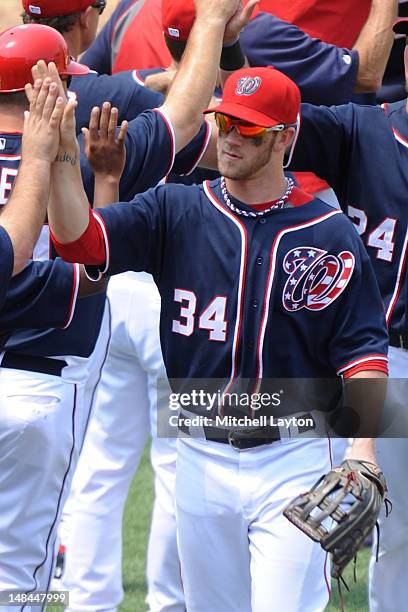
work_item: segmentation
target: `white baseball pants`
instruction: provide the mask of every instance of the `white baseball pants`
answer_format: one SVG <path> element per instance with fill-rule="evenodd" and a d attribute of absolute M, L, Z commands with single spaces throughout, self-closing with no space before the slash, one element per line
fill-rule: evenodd
<path fill-rule="evenodd" d="M 323 611 L 329 599 L 329 564 L 325 551 L 283 517 L 282 512 L 287 503 L 300 493 L 308 490 L 320 476 L 329 471 L 331 466 L 328 440 L 320 439 L 287 440 L 240 452 L 225 444 L 181 437 L 178 442 L 176 490 L 177 522 L 182 575 L 188 612 L 305 612 Z"/>
<path fill-rule="evenodd" d="M 15 589 L 23 591 L 44 591 L 48 589 L 53 571 L 55 543 L 58 523 L 72 480 L 90 411 L 94 392 L 106 354 L 109 335 L 109 312 L 105 312 L 104 320 L 99 338 L 93 353 L 88 359 L 69 356 L 62 357 L 68 364 L 59 376 L 13 369 L 0 368 L 0 591 Z M 13 612 L 18 611 L 19 607 L 10 607 Z"/>
<path fill-rule="evenodd" d="M 408 456 L 408 438 L 378 438 L 377 443 L 377 458 L 386 478 L 389 490 L 388 496 L 393 505 L 391 514 L 386 519 L 384 510 L 380 517 L 379 562 L 375 562 L 375 555 L 377 540 L 374 538 L 369 574 L 369 599 L 371 612 L 395 612 L 407 609 L 408 591 L 407 569 L 408 565 L 408 493 L 407 478 Z M 388 399 L 386 407 L 396 415 L 391 425 L 394 436 L 403 431 L 407 437 L 408 422 L 408 350 L 390 347 L 389 352 L 389 372 Z"/>
<path fill-rule="evenodd" d="M 154 434 L 156 430 L 156 385 L 158 377 L 165 377 L 159 339 L 160 296 L 150 276 L 143 274 L 128 273 L 111 278 L 108 293 L 112 309 L 112 340 L 97 395 L 95 408 L 89 427 L 68 504 L 61 538 L 66 546 L 66 567 L 61 586 L 71 592 L 69 612 L 114 612 L 123 598 L 122 575 L 122 525 L 123 513 L 129 489 L 151 430 L 153 434 L 151 456 L 155 477 L 155 499 L 148 551 L 147 572 L 149 608 L 151 612 L 185 612 L 184 599 L 181 583 L 177 548 L 174 497 L 176 458 L 176 440 L 157 439 Z"/>

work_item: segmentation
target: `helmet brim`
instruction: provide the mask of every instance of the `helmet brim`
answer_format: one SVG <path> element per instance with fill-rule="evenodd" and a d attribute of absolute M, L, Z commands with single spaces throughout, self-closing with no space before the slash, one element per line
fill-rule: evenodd
<path fill-rule="evenodd" d="M 90 73 L 90 68 L 85 65 L 75 61 L 75 60 L 71 59 L 66 69 L 59 74 L 63 75 L 63 76 L 67 75 L 72 76 L 84 76 Z"/>

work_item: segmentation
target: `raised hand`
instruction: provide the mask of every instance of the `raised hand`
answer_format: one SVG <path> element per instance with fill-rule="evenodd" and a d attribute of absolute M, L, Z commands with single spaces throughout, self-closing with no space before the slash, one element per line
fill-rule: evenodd
<path fill-rule="evenodd" d="M 260 0 L 250 0 L 244 7 L 242 1 L 239 2 L 239 5 L 235 13 L 227 23 L 223 43 L 225 45 L 233 44 L 238 38 L 240 33 L 249 22 L 254 10 L 259 3 Z"/>
<path fill-rule="evenodd" d="M 39 79 L 35 80 L 34 85 L 28 84 L 26 87 L 26 94 L 30 102 L 29 111 L 26 111 L 24 117 L 24 129 L 22 143 L 22 154 L 23 158 L 28 155 L 32 158 L 40 159 L 51 162 L 54 161 L 58 151 L 60 142 L 60 126 L 64 110 L 64 101 L 62 97 L 58 95 L 58 86 L 48 77 L 43 80 Z"/>
<path fill-rule="evenodd" d="M 226 23 L 235 15 L 240 5 L 240 0 L 195 0 L 196 12 L 197 18 L 203 17 L 209 20 L 220 20 Z"/>
<path fill-rule="evenodd" d="M 117 133 L 118 108 L 111 108 L 110 102 L 105 102 L 102 107 L 102 111 L 97 107 L 93 107 L 90 119 L 89 128 L 83 128 L 82 132 L 84 136 L 84 149 L 90 164 L 96 176 L 99 175 L 113 180 L 119 182 L 125 165 L 126 157 L 125 139 L 128 125 L 127 121 L 123 121 Z"/>

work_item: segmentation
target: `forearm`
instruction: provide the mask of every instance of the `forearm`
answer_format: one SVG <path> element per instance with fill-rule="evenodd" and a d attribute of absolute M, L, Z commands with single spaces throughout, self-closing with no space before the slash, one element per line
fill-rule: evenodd
<path fill-rule="evenodd" d="M 352 444 L 347 453 L 347 459 L 355 459 L 364 460 L 376 463 L 375 450 L 375 440 L 379 433 L 379 427 L 383 410 L 387 386 L 387 377 L 384 372 L 373 370 L 368 370 L 359 373 L 347 380 L 345 389 L 347 402 L 348 417 L 350 418 L 350 434 L 355 435 Z M 356 423 L 357 428 L 351 426 L 352 421 Z"/>
<path fill-rule="evenodd" d="M 353 48 L 359 53 L 359 65 L 355 92 L 366 92 L 375 91 L 380 87 L 393 42 L 394 38 L 392 27 L 398 12 L 398 0 L 373 0 L 368 18 Z"/>
<path fill-rule="evenodd" d="M 50 188 L 50 162 L 40 159 L 23 159 L 11 196 L 0 217 L 0 223 L 7 231 L 13 244 L 14 256 L 14 263 L 13 274 L 17 274 L 25 267 L 27 260 L 31 258 L 34 247 L 37 241 L 43 224 L 45 220 L 46 209 Z"/>
<path fill-rule="evenodd" d="M 102 175 L 95 173 L 94 200 L 93 204 L 95 208 L 103 208 L 111 204 L 120 200 L 119 195 L 119 189 L 120 179 L 113 177 Z"/>
<path fill-rule="evenodd" d="M 377 463 L 375 451 L 375 438 L 354 438 L 350 447 L 346 454 L 346 458 L 349 459 L 364 460 L 373 463 Z"/>
<path fill-rule="evenodd" d="M 176 151 L 181 150 L 193 137 L 198 130 L 202 120 L 202 112 L 208 105 L 215 87 L 222 46 L 222 41 L 225 28 L 225 24 L 220 18 L 208 19 L 197 18 L 191 32 L 181 66 L 174 80 L 162 109 L 170 119 L 176 132 Z"/>
<path fill-rule="evenodd" d="M 89 203 L 83 186 L 80 165 L 80 157 L 79 148 L 65 149 L 60 149 L 55 161 L 52 166 L 51 192 L 48 207 L 48 219 L 51 230 L 57 241 L 63 243 L 73 242 L 79 238 L 87 228 L 89 219 Z"/>
<path fill-rule="evenodd" d="M 90 281 L 86 275 L 84 267 L 81 264 L 80 268 L 80 281 L 78 293 L 78 298 L 88 297 L 105 291 L 107 287 L 109 279 L 107 276 L 97 281 Z"/>

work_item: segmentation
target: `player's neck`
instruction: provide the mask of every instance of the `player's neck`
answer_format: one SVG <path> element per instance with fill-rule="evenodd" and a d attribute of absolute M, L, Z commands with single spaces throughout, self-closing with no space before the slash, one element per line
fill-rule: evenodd
<path fill-rule="evenodd" d="M 80 32 L 78 27 L 74 27 L 73 29 L 68 32 L 64 32 L 64 38 L 67 44 L 70 56 L 77 60 L 79 56 L 82 52 L 87 49 L 82 49 L 82 44 L 81 39 Z"/>
<path fill-rule="evenodd" d="M 226 179 L 226 186 L 229 193 L 234 197 L 244 203 L 251 205 L 278 200 L 285 192 L 287 188 L 287 182 L 283 173 L 282 167 L 276 169 L 270 168 L 268 172 L 243 180 Z"/>
<path fill-rule="evenodd" d="M 2 108 L 0 116 L 0 133 L 13 132 L 22 132 L 24 127 L 23 110 L 21 109 Z"/>

